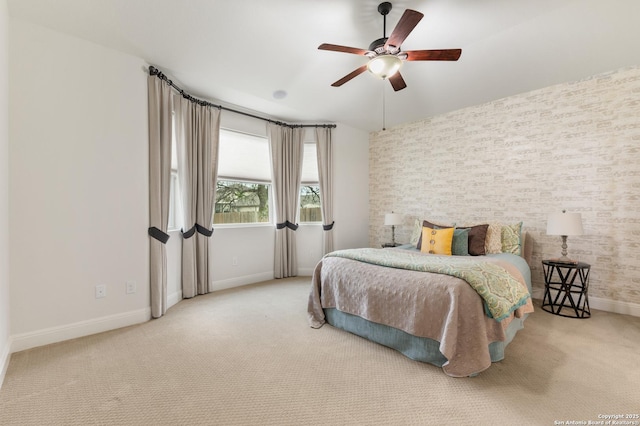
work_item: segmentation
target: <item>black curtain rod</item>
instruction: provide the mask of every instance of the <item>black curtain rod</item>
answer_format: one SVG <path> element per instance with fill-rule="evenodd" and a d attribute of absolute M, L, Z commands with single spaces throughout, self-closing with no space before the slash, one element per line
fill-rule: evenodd
<path fill-rule="evenodd" d="M 258 116 L 219 105 L 214 104 L 207 101 L 195 98 L 176 85 L 163 73 L 153 66 L 149 66 L 149 73 L 151 76 L 155 76 L 166 82 L 175 89 L 186 99 L 200 105 L 213 107 L 257 119 L 282 126 L 293 128 L 304 128 L 308 127 L 323 128 L 336 128 L 336 124 L 290 124 Z"/>

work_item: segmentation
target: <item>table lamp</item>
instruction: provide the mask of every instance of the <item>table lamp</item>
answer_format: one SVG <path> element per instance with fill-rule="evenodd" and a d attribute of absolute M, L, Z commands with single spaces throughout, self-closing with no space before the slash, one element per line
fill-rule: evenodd
<path fill-rule="evenodd" d="M 403 223 L 402 219 L 402 215 L 395 213 L 391 213 L 385 214 L 385 219 L 384 224 L 387 226 L 391 226 L 392 228 L 392 243 L 395 247 L 396 242 L 395 241 L 395 225 L 399 225 Z"/>
<path fill-rule="evenodd" d="M 562 212 L 549 214 L 547 222 L 547 235 L 560 235 L 562 238 L 562 248 L 561 257 L 556 259 L 551 259 L 555 262 L 564 263 L 578 263 L 578 262 L 567 257 L 567 236 L 572 235 L 583 235 L 583 230 L 582 221 L 580 213 L 567 213 L 565 209 Z"/>

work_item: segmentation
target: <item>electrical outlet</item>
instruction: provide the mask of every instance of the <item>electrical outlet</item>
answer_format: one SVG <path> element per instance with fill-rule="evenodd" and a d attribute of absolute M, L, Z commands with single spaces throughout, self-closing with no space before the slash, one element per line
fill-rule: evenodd
<path fill-rule="evenodd" d="M 102 298 L 106 297 L 106 285 L 96 285 L 95 290 L 95 298 Z"/>
<path fill-rule="evenodd" d="M 233 266 L 237 266 L 238 264 L 238 260 L 237 256 L 234 256 L 232 259 L 232 264 Z"/>
<path fill-rule="evenodd" d="M 131 294 L 136 293 L 137 289 L 137 285 L 136 281 L 127 281 L 126 284 L 126 294 Z"/>

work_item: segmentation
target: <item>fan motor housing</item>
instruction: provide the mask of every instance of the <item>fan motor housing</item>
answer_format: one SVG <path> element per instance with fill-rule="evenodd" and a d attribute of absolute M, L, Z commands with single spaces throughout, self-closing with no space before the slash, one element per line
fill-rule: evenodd
<path fill-rule="evenodd" d="M 382 38 L 381 38 L 374 41 L 369 45 L 368 50 L 376 53 L 379 54 L 384 52 L 384 46 L 386 42 L 389 39 L 386 37 Z"/>

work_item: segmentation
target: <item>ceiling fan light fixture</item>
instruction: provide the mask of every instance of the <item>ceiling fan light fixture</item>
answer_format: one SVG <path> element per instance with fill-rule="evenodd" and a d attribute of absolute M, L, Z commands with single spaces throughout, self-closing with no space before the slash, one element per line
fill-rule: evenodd
<path fill-rule="evenodd" d="M 365 56 L 369 58 L 368 63 L 360 66 L 347 75 L 331 84 L 332 87 L 339 87 L 365 72 L 367 68 L 371 73 L 384 80 L 388 80 L 396 92 L 407 87 L 406 83 L 400 73 L 398 72 L 404 61 L 457 61 L 461 54 L 461 49 L 413 50 L 404 52 L 400 49 L 404 41 L 424 16 L 421 12 L 410 9 L 406 9 L 390 35 L 386 37 L 386 16 L 391 10 L 392 6 L 390 2 L 383 2 L 378 7 L 378 11 L 383 17 L 383 37 L 373 41 L 367 49 L 324 43 L 320 45 L 318 49 Z"/>
<path fill-rule="evenodd" d="M 402 60 L 398 56 L 389 54 L 383 54 L 375 57 L 370 60 L 367 65 L 368 70 L 373 74 L 382 79 L 386 79 L 392 76 L 397 72 L 398 72 L 402 64 Z"/>

